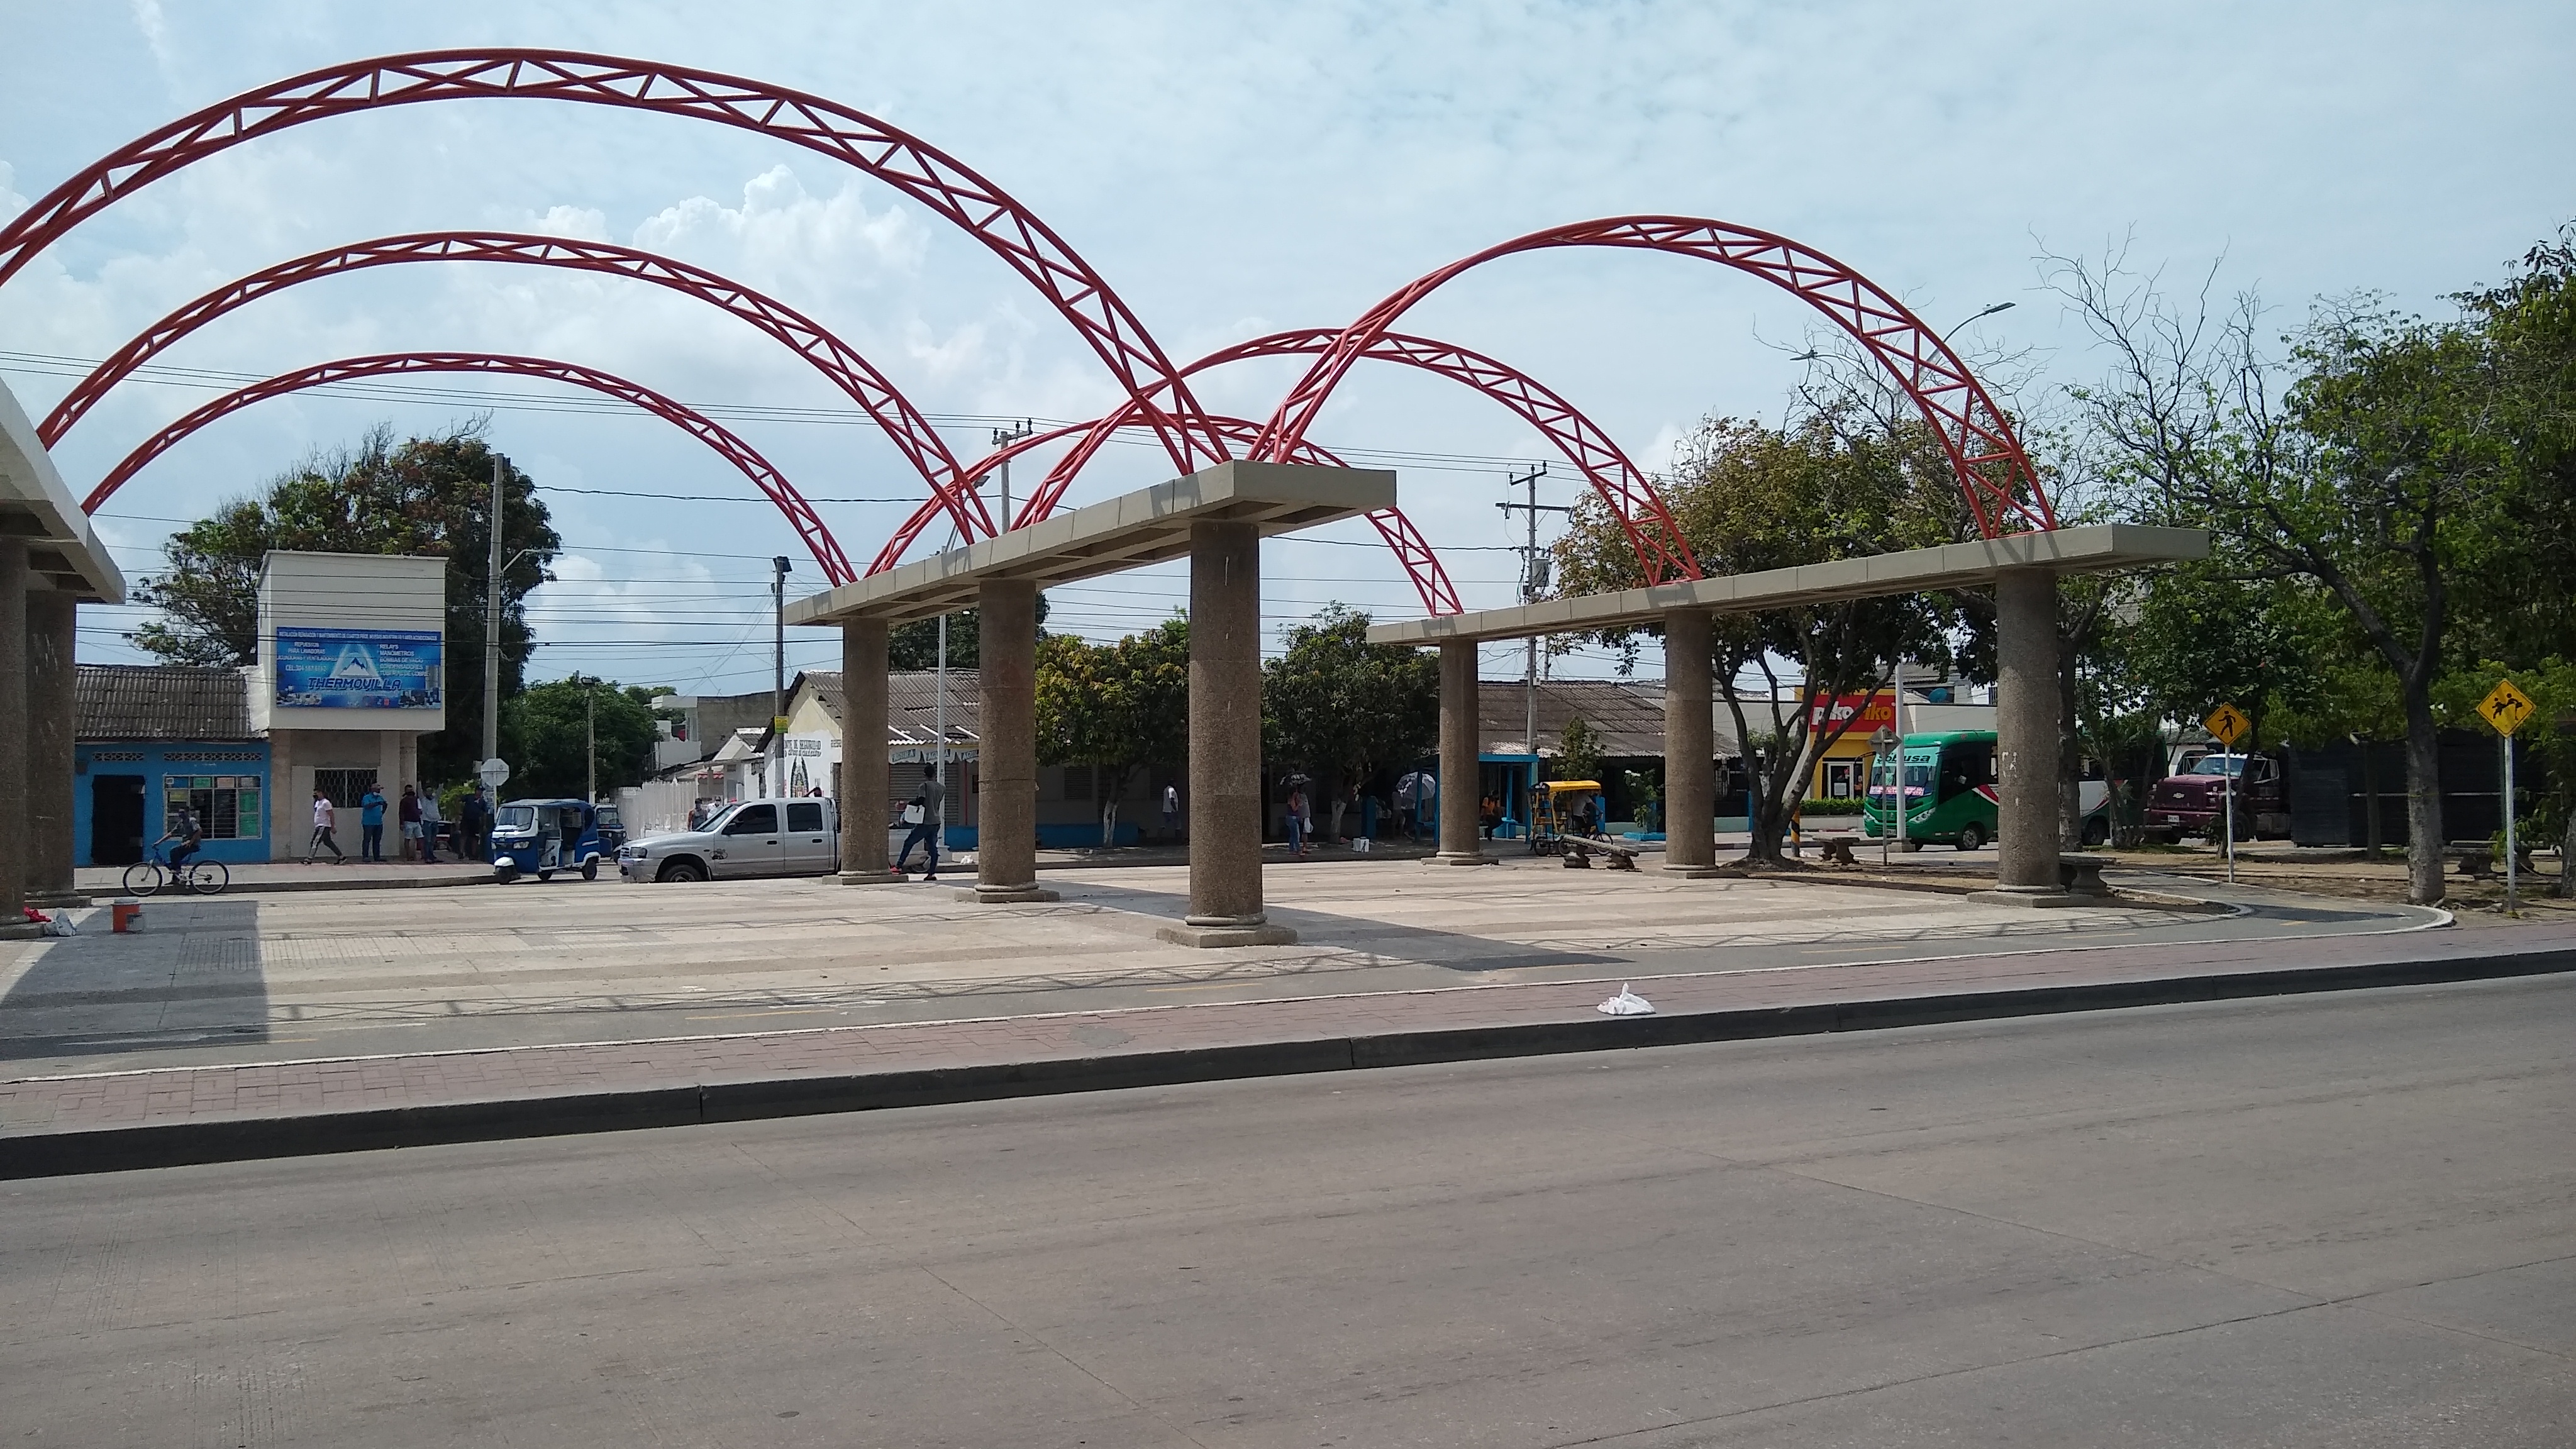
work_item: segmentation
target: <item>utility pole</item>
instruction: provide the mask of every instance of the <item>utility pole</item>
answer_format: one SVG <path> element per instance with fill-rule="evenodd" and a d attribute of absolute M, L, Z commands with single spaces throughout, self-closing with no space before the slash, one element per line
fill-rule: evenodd
<path fill-rule="evenodd" d="M 1571 507 L 1536 503 L 1536 483 L 1549 473 L 1544 461 L 1526 475 L 1507 479 L 1506 488 L 1525 487 L 1528 500 L 1522 503 L 1504 502 L 1495 505 L 1507 515 L 1517 510 L 1527 515 L 1526 542 L 1522 550 L 1524 569 L 1521 581 L 1521 601 L 1525 604 L 1536 602 L 1549 584 L 1549 568 L 1537 540 L 1538 515 L 1543 512 L 1571 514 Z M 1536 706 L 1539 671 L 1538 637 L 1532 634 L 1526 642 L 1525 683 L 1525 747 L 1533 758 L 1530 788 L 1533 794 L 1537 787 L 1537 765 Z"/>
<path fill-rule="evenodd" d="M 776 555 L 773 559 L 774 658 L 772 729 L 767 764 L 766 794 L 773 798 L 784 795 L 785 713 L 785 688 L 783 598 L 784 579 L 791 567 L 791 559 Z"/>
<path fill-rule="evenodd" d="M 597 681 L 593 680 L 585 694 L 586 714 L 585 730 L 586 742 L 586 800 L 593 805 L 597 804 L 595 714 Z"/>
<path fill-rule="evenodd" d="M 999 466 L 998 476 L 1001 511 L 997 522 L 999 531 L 1007 531 L 1012 527 L 1011 460 L 1006 458 Z M 992 444 L 997 450 L 1034 434 L 1032 420 L 1023 420 L 1011 427 L 994 429 L 991 433 Z"/>
<path fill-rule="evenodd" d="M 492 463 L 487 580 L 487 623 L 483 665 L 484 711 L 482 753 L 486 763 L 497 758 L 497 735 L 501 623 L 503 604 L 503 553 L 505 460 L 495 452 Z"/>

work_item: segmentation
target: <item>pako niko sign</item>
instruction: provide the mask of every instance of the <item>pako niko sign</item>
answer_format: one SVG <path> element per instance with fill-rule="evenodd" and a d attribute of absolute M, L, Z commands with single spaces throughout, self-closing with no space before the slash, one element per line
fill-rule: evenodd
<path fill-rule="evenodd" d="M 442 707 L 442 638 L 438 631 L 364 630 L 281 627 L 276 630 L 274 703 L 279 707 L 320 708 L 438 709 Z"/>

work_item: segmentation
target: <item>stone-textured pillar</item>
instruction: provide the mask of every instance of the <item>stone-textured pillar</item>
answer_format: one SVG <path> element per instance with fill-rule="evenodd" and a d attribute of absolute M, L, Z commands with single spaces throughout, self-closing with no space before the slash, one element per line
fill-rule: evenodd
<path fill-rule="evenodd" d="M 1714 809 L 1715 801 L 1711 646 L 1712 618 L 1705 610 L 1675 610 L 1665 617 L 1666 684 L 1664 822 L 1667 870 L 1695 878 L 1715 873 Z"/>
<path fill-rule="evenodd" d="M 269 733 L 269 860 L 276 862 L 301 860 L 309 838 L 309 789 L 298 791 L 295 776 L 295 731 L 273 728 Z M 252 688 L 260 687 L 259 675 L 251 678 Z M 147 804 L 147 827 L 151 807 Z"/>
<path fill-rule="evenodd" d="M 27 831 L 31 857 L 25 889 L 28 902 L 47 909 L 90 905 L 90 899 L 76 890 L 74 874 L 74 780 L 76 597 L 68 592 L 49 590 L 27 595 Z"/>
<path fill-rule="evenodd" d="M 981 720 L 977 887 L 967 897 L 992 904 L 1057 899 L 1055 892 L 1038 889 L 1035 874 L 1036 753 L 1034 733 L 1035 585 L 1027 581 L 987 580 L 979 587 Z"/>
<path fill-rule="evenodd" d="M 28 751 L 22 746 L 28 737 L 27 693 L 29 553 L 24 538 L 0 537 L 0 935 L 20 936 L 35 930 L 23 917 L 25 887 L 30 868 L 27 801 Z"/>
<path fill-rule="evenodd" d="M 1161 929 L 1161 938 L 1181 944 L 1206 947 L 1294 943 L 1294 931 L 1266 921 L 1262 850 L 1260 618 L 1260 538 L 1255 524 L 1233 522 L 1196 522 L 1191 537 L 1187 826 L 1190 869 L 1190 910 L 1183 925 Z"/>
<path fill-rule="evenodd" d="M 1996 585 L 1998 662 L 1997 721 L 1999 892 L 2006 895 L 2057 895 L 2061 892 L 2058 781 L 2061 744 L 2059 674 L 2063 662 L 2057 625 L 2057 582 L 2053 573 L 2036 569 L 2016 569 L 1999 574 Z"/>
<path fill-rule="evenodd" d="M 890 792 L 888 748 L 888 624 L 881 618 L 855 620 L 842 625 L 843 679 L 842 759 L 839 790 L 841 882 L 853 885 L 899 883 L 907 878 L 889 869 L 886 807 Z"/>
<path fill-rule="evenodd" d="M 1481 852 L 1479 819 L 1481 763 L 1476 643 L 1470 639 L 1440 643 L 1439 777 L 1437 799 L 1437 863 L 1455 865 L 1485 865 L 1495 861 Z"/>

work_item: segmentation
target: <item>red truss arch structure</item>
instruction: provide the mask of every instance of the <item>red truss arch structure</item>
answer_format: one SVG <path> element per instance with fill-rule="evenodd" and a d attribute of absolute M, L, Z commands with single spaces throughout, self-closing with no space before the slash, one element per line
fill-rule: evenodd
<path fill-rule="evenodd" d="M 1412 306 L 1457 275 L 1496 258 L 1538 250 L 1573 247 L 1630 248 L 1699 257 L 1763 278 L 1796 294 L 1849 334 L 1893 377 L 1938 432 L 1982 535 L 2056 528 L 2053 509 L 2008 420 L 1956 353 L 1896 299 L 1847 265 L 1781 236 L 1706 218 L 1667 216 L 1631 216 L 1580 222 L 1516 238 L 1443 267 L 1396 291 L 1346 328 L 1289 393 L 1252 447 L 1252 457 L 1276 460 L 1292 453 L 1341 379 Z"/>
<path fill-rule="evenodd" d="M 1430 614 L 1454 614 L 1464 611 L 1454 586 L 1427 540 L 1400 510 L 1390 509 L 1364 515 L 1393 550 Z M 940 511 L 926 503 L 895 531 L 867 571 L 872 574 L 891 569 Z M 1099 428 L 1101 423 L 1077 423 L 1038 433 L 1006 446 L 976 464 L 979 477 L 1005 461 L 1033 448 Z M 1260 432 L 1260 426 L 1248 420 L 1219 416 L 1202 416 L 1201 421 L 1232 441 L 1248 442 Z M 1349 465 L 1320 446 L 1301 442 L 1291 461 L 1341 467 Z M 1146 424 L 1134 419 L 1110 425 L 1141 429 Z"/>
<path fill-rule="evenodd" d="M 971 233 L 1045 296 L 1081 335 L 1132 398 L 1168 389 L 1171 410 L 1147 403 L 1149 423 L 1180 473 L 1229 457 L 1223 438 L 1194 421 L 1199 409 L 1159 346 L 1103 279 L 1061 237 L 996 185 L 954 158 L 897 128 L 820 96 L 710 71 L 580 52 L 533 49 L 456 49 L 366 59 L 301 74 L 217 102 L 119 148 L 54 189 L 0 230 L 0 283 L 14 275 L 37 252 L 104 207 L 186 166 L 243 142 L 317 120 L 380 108 L 454 99 L 534 98 L 594 104 L 693 118 L 767 135 L 852 165 Z"/>
<path fill-rule="evenodd" d="M 650 389 L 596 369 L 543 358 L 492 354 L 424 352 L 374 355 L 329 362 L 273 377 L 217 398 L 176 421 L 128 454 L 84 499 L 84 511 L 93 512 L 146 465 L 207 424 L 261 401 L 302 390 L 379 376 L 424 373 L 476 373 L 527 376 L 580 386 L 620 399 L 688 430 L 743 472 L 786 516 L 831 584 L 847 583 L 857 576 L 843 550 L 796 487 L 746 441 L 691 408 Z"/>
<path fill-rule="evenodd" d="M 1648 584 L 1701 577 L 1700 567 L 1658 491 L 1609 436 L 1571 403 L 1535 379 L 1490 356 L 1433 339 L 1389 332 L 1372 340 L 1362 354 L 1368 359 L 1415 367 L 1461 383 L 1504 405 L 1544 434 L 1578 468 L 1627 533 Z M 1045 516 L 1114 430 L 1135 421 L 1132 406 L 1101 421 L 1050 471 L 1013 526 Z M 1274 333 L 1215 352 L 1183 367 L 1184 375 L 1251 358 L 1328 353 L 1342 335 L 1331 328 Z M 974 464 L 979 476 L 998 461 L 997 457 Z"/>
<path fill-rule="evenodd" d="M 425 232 L 380 238 L 279 263 L 193 299 L 145 329 L 83 378 L 39 425 L 39 439 L 50 449 L 117 384 L 189 334 L 240 307 L 299 283 L 381 266 L 434 261 L 483 261 L 547 266 L 640 279 L 712 303 L 741 318 L 804 357 L 873 418 L 928 484 L 933 497 L 969 534 L 993 532 L 991 520 L 944 440 L 893 383 L 854 349 L 809 317 L 767 296 L 702 268 L 636 249 L 607 243 L 503 232 Z"/>

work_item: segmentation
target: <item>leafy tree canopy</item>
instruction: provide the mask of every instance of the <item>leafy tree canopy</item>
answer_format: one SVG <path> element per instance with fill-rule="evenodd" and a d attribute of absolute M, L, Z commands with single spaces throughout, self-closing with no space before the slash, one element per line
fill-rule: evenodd
<path fill-rule="evenodd" d="M 1085 764 L 1093 767 L 1095 799 L 1105 806 L 1121 797 L 1138 769 L 1176 763 L 1186 758 L 1188 721 L 1188 623 L 1176 616 L 1146 632 L 1100 646 L 1071 635 L 1048 635 L 1040 640 L 1036 666 L 1036 731 L 1039 760 L 1047 764 Z"/>
<path fill-rule="evenodd" d="M 1438 730 L 1439 682 L 1437 655 L 1407 646 L 1370 644 L 1365 637 L 1372 616 L 1336 603 L 1288 632 L 1286 651 L 1263 667 L 1263 730 L 1265 755 L 1270 764 L 1366 776 L 1380 767 L 1410 763 L 1432 748 Z"/>
<path fill-rule="evenodd" d="M 609 799 L 617 788 L 639 784 L 650 771 L 657 731 L 649 700 L 669 689 L 661 686 L 621 686 L 595 677 L 578 675 L 534 684 L 504 703 L 502 729 L 513 773 L 503 793 L 510 798 L 583 798 L 589 776 L 589 746 L 595 730 L 598 791 Z"/>
<path fill-rule="evenodd" d="M 270 549 L 446 556 L 446 705 L 450 728 L 423 739 L 421 769 L 425 778 L 439 783 L 469 775 L 480 750 L 492 453 L 478 420 L 433 437 L 397 441 L 389 424 L 370 431 L 355 449 L 311 456 L 249 497 L 232 500 L 168 540 L 165 569 L 137 584 L 135 599 L 160 611 L 131 635 L 136 646 L 176 663 L 232 667 L 257 662 L 257 577 Z M 504 701 L 519 691 L 532 643 L 523 601 L 543 581 L 562 544 L 529 478 L 511 466 L 504 477 L 505 514 L 503 596 L 501 683 Z"/>

